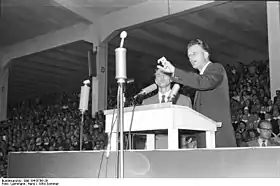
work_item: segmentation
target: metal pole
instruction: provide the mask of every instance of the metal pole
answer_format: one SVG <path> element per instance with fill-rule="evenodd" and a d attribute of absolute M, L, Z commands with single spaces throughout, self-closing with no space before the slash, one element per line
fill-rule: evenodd
<path fill-rule="evenodd" d="M 126 71 L 126 50 L 127 49 L 123 48 L 124 40 L 127 36 L 127 33 L 124 31 L 120 34 L 121 40 L 120 47 L 116 49 L 115 48 L 116 68 L 116 77 L 119 88 L 119 97 L 118 102 L 119 100 L 118 107 L 119 105 L 118 112 L 118 117 L 119 131 L 118 131 L 120 138 L 118 147 L 121 146 L 118 150 L 119 153 L 120 151 L 120 156 L 118 156 L 119 168 L 119 175 L 118 173 L 119 178 L 124 178 L 124 86 L 127 78 Z"/>
<path fill-rule="evenodd" d="M 123 93 L 124 83 L 126 82 L 121 82 L 123 83 L 120 83 L 121 88 L 120 93 L 120 160 L 121 158 L 120 163 L 120 178 L 124 178 L 124 138 L 123 133 L 124 129 L 123 126 L 124 128 L 123 124 L 124 125 L 123 121 L 124 117 L 124 100 Z"/>
<path fill-rule="evenodd" d="M 123 80 L 119 80 L 120 92 L 119 97 L 120 95 L 119 102 L 120 100 L 119 107 L 119 115 L 118 120 L 119 118 L 120 140 L 119 142 L 120 146 L 120 157 L 119 155 L 120 161 L 120 168 L 119 172 L 120 174 L 120 178 L 124 178 L 124 98 L 123 91 L 125 81 Z"/>
<path fill-rule="evenodd" d="M 84 111 L 82 111 L 81 122 L 81 123 L 80 127 L 81 125 L 80 130 L 80 151 L 82 151 L 82 145 L 83 135 L 83 131 L 84 117 Z"/>

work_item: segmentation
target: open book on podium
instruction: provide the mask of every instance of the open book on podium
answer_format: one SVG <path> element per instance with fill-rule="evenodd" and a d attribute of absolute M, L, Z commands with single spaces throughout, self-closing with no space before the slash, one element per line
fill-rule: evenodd
<path fill-rule="evenodd" d="M 209 118 L 197 112 L 191 108 L 185 106 L 175 105 L 169 102 L 170 103 L 165 103 L 155 104 L 136 106 L 135 108 L 129 107 L 124 108 L 124 132 L 138 132 L 147 133 L 146 150 L 155 150 L 155 134 L 153 134 L 153 131 L 162 130 L 168 130 L 168 149 L 173 150 L 179 149 L 179 130 L 185 130 L 206 131 L 206 148 L 215 148 L 215 131 L 217 131 L 217 127 L 221 127 L 221 122 L 216 122 Z M 106 122 L 105 131 L 108 135 L 111 148 L 112 151 L 116 150 L 117 146 L 117 109 L 111 110 L 105 110 L 104 113 L 106 117 Z"/>

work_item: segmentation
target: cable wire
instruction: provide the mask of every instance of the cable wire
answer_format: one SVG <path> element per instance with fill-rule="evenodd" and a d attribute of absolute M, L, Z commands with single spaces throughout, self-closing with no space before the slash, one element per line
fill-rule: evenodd
<path fill-rule="evenodd" d="M 128 140 L 126 149 L 128 149 L 128 145 L 131 147 L 129 149 L 131 150 L 132 145 L 131 142 L 132 144 L 131 135 L 131 131 L 133 122 L 134 114 L 136 106 L 136 102 L 134 99 L 133 102 L 132 114 L 129 128 L 128 136 Z"/>
<path fill-rule="evenodd" d="M 110 148 L 108 149 L 110 152 L 111 145 L 110 145 L 111 143 L 111 138 L 115 124 L 115 123 L 117 119 L 117 115 L 114 122 L 114 119 L 116 108 L 113 110 L 113 114 L 111 123 L 111 127 L 110 132 L 108 136 L 108 140 L 107 147 L 109 146 Z M 104 150 L 102 153 L 102 155 L 99 168 L 98 172 L 98 176 L 97 176 L 99 179 L 100 175 L 101 170 L 104 157 L 105 152 L 107 152 L 107 150 Z M 107 178 L 107 174 L 108 162 L 110 156 L 108 154 L 108 157 L 106 157 L 105 175 L 106 179 Z M 117 97 L 119 94 L 119 90 L 117 94 L 118 94 Z"/>
<path fill-rule="evenodd" d="M 111 143 L 111 137 L 114 126 L 117 119 L 117 116 L 114 122 L 115 109 L 116 110 L 115 108 L 113 111 L 113 115 L 112 120 L 110 132 L 109 134 L 107 146 L 108 146 L 109 143 Z M 108 152 L 105 150 L 103 150 L 101 160 L 99 169 L 98 174 L 98 179 L 100 176 L 100 174 L 102 166 L 104 156 L 105 152 Z M 106 160 L 105 175 L 106 179 L 107 177 L 107 172 L 108 160 L 110 156 L 107 157 L 106 155 Z"/>

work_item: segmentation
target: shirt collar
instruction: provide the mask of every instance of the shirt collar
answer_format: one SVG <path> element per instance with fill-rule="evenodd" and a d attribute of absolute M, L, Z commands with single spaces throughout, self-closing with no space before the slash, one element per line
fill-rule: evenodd
<path fill-rule="evenodd" d="M 265 140 L 265 144 L 267 147 L 268 143 L 268 140 L 259 138 L 258 139 L 258 143 L 261 148 L 262 146 L 262 144 L 264 140 Z"/>
<path fill-rule="evenodd" d="M 171 89 L 168 91 L 164 94 L 163 94 L 160 92 L 158 92 L 158 95 L 160 102 L 162 98 L 162 95 L 165 95 L 165 102 L 170 95 L 171 91 Z"/>
<path fill-rule="evenodd" d="M 205 66 L 204 66 L 200 72 L 200 75 L 203 75 L 204 72 L 207 67 L 207 66 L 212 62 L 208 61 Z"/>

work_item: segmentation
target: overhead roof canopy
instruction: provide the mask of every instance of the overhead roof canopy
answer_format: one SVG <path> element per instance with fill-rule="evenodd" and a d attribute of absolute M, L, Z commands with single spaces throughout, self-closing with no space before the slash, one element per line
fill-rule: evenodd
<path fill-rule="evenodd" d="M 179 67 L 188 68 L 188 61 L 184 55 L 186 45 L 189 40 L 196 38 L 204 40 L 210 45 L 213 61 L 232 64 L 238 62 L 248 63 L 253 60 L 268 60 L 267 22 L 266 9 L 266 2 L 260 1 L 236 1 L 222 3 L 212 7 L 192 12 L 187 11 L 174 16 L 140 25 L 131 29 L 127 29 L 128 35 L 124 45 L 128 51 L 127 63 L 128 69 L 128 77 L 133 78 L 140 83 L 151 81 L 156 64 L 156 60 L 164 55 Z M 33 37 L 65 28 L 78 23 L 90 24 L 89 19 L 93 15 L 97 18 L 109 13 L 135 5 L 144 1 L 116 0 L 105 1 L 83 0 L 37 0 L 34 5 L 30 6 L 31 0 L 20 1 L 14 0 L 4 0 L 0 26 L 0 47 L 4 47 Z M 81 81 L 88 75 L 88 52 L 92 47 L 92 43 L 80 40 L 67 45 L 19 58 L 14 60 L 11 66 L 9 85 L 9 100 L 19 100 L 31 95 L 39 95 L 45 92 L 64 89 L 69 90 L 75 89 L 79 90 Z M 115 68 L 114 49 L 119 46 L 120 38 L 116 35 L 109 43 L 108 72 L 109 84 L 115 84 Z M 91 11 L 82 11 L 86 9 Z"/>

